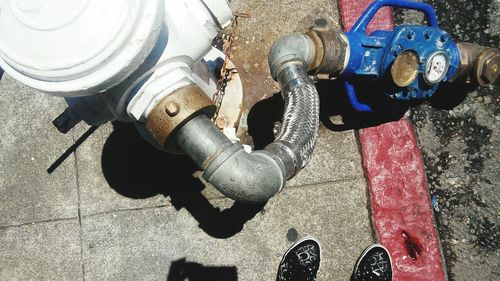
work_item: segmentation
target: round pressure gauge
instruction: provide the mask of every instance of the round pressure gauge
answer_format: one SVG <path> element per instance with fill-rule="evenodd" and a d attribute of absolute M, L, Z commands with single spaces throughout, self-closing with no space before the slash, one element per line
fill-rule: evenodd
<path fill-rule="evenodd" d="M 428 60 L 426 65 L 424 79 L 430 84 L 436 84 L 442 81 L 448 71 L 450 65 L 449 58 L 444 52 L 437 52 L 432 54 Z"/>

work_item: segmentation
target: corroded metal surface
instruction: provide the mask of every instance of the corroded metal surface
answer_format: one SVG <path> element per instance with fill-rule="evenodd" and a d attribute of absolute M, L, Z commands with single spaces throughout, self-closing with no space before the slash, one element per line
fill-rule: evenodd
<path fill-rule="evenodd" d="M 484 51 L 485 47 L 480 46 L 476 44 L 472 43 L 459 42 L 457 45 L 460 55 L 460 65 L 458 70 L 454 77 L 449 81 L 453 82 L 455 81 L 460 82 L 472 83 L 475 80 L 473 72 L 478 56 Z"/>
<path fill-rule="evenodd" d="M 205 114 L 210 117 L 215 113 L 215 106 L 207 95 L 197 86 L 189 86 L 180 89 L 164 98 L 160 101 L 150 113 L 146 122 L 146 127 L 158 143 L 166 148 L 172 146 L 172 134 L 180 125 L 184 124 L 191 119 L 201 114 Z"/>
<path fill-rule="evenodd" d="M 452 81 L 472 83 L 477 84 L 484 87 L 493 84 L 497 79 L 500 74 L 500 52 L 498 49 L 481 46 L 473 43 L 464 43 L 462 42 L 457 44 L 460 55 L 460 66 Z"/>
<path fill-rule="evenodd" d="M 413 51 L 409 50 L 399 55 L 394 62 L 391 68 L 391 73 L 394 83 L 400 87 L 406 87 L 410 85 L 417 77 L 418 73 L 419 61 L 419 57 L 417 53 Z"/>
<path fill-rule="evenodd" d="M 242 115 L 238 131 L 238 135 L 244 142 L 248 143 L 252 141 L 248 133 L 247 117 L 250 110 L 257 102 L 271 97 L 280 92 L 279 86 L 271 77 L 268 64 L 268 54 L 273 42 L 282 36 L 297 33 L 306 33 L 311 26 L 319 26 L 329 29 L 339 30 L 338 13 L 334 1 L 322 0 L 312 2 L 306 1 L 301 2 L 286 0 L 269 1 L 257 0 L 231 1 L 232 10 L 248 13 L 251 17 L 247 19 L 240 19 L 238 35 L 233 51 L 232 59 L 238 70 L 243 84 L 244 96 Z"/>

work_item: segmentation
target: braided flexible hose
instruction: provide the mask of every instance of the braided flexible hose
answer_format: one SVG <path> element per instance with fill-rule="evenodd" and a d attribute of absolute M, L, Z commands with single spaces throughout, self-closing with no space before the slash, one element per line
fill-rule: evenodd
<path fill-rule="evenodd" d="M 270 52 L 270 65 L 273 78 L 279 82 L 285 103 L 285 107 L 281 129 L 277 138 L 263 150 L 259 150 L 247 153 L 241 144 L 231 142 L 205 115 L 197 116 L 182 126 L 175 136 L 178 143 L 183 149 L 198 165 L 204 169 L 203 177 L 222 193 L 235 200 L 246 202 L 265 202 L 281 190 L 284 186 L 286 181 L 294 176 L 307 165 L 311 158 L 316 143 L 319 124 L 319 97 L 313 81 L 309 77 L 307 73 L 307 66 L 313 57 L 314 49 L 314 44 L 306 35 L 287 36 L 275 44 Z"/>
<path fill-rule="evenodd" d="M 296 86 L 290 90 L 282 93 L 285 101 L 285 110 L 281 130 L 276 140 L 277 141 L 290 144 L 294 147 L 292 149 L 299 158 L 301 163 L 299 169 L 301 169 L 307 165 L 311 158 L 316 143 L 319 124 L 319 97 L 315 86 L 311 84 L 302 84 Z"/>
<path fill-rule="evenodd" d="M 311 158 L 316 143 L 319 124 L 319 97 L 313 81 L 308 77 L 304 64 L 299 60 L 293 60 L 283 64 L 281 69 L 278 72 L 277 79 L 282 89 L 282 93 L 285 103 L 285 108 L 281 130 L 276 140 L 267 146 L 266 150 L 275 156 L 282 165 L 287 179 L 291 178 L 307 165 Z"/>

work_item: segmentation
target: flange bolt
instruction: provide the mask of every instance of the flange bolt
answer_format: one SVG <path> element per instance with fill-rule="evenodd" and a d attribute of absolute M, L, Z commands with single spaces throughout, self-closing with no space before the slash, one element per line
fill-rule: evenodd
<path fill-rule="evenodd" d="M 179 113 L 180 109 L 178 104 L 174 102 L 168 102 L 165 106 L 165 110 L 167 114 L 171 117 L 173 117 L 177 115 Z"/>

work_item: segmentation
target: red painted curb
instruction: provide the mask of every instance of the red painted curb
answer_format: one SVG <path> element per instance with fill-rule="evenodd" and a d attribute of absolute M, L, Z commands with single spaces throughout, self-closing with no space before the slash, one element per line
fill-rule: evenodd
<path fill-rule="evenodd" d="M 446 280 L 442 264 L 439 237 L 435 225 L 426 180 L 426 176 L 421 156 L 412 125 L 408 119 L 403 119 L 397 122 L 392 122 L 376 127 L 361 130 L 359 133 L 365 169 L 369 184 L 372 210 L 372 220 L 381 243 L 388 248 L 393 259 L 394 271 L 394 280 L 426 280 L 433 281 Z"/>
<path fill-rule="evenodd" d="M 363 162 L 369 186 L 372 211 L 372 220 L 380 243 L 387 247 L 392 256 L 394 273 L 393 280 L 417 281 L 437 281 L 446 280 L 442 260 L 438 233 L 436 228 L 427 185 L 425 170 L 413 127 L 409 119 L 403 118 L 402 120 L 385 124 L 375 127 L 360 130 L 359 139 L 363 156 Z M 339 6 L 344 28 L 349 30 L 361 14 L 373 0 L 338 0 Z M 370 25 L 368 32 L 381 29 L 392 30 L 394 25 L 392 12 L 391 8 L 384 8 L 379 12 Z"/>

